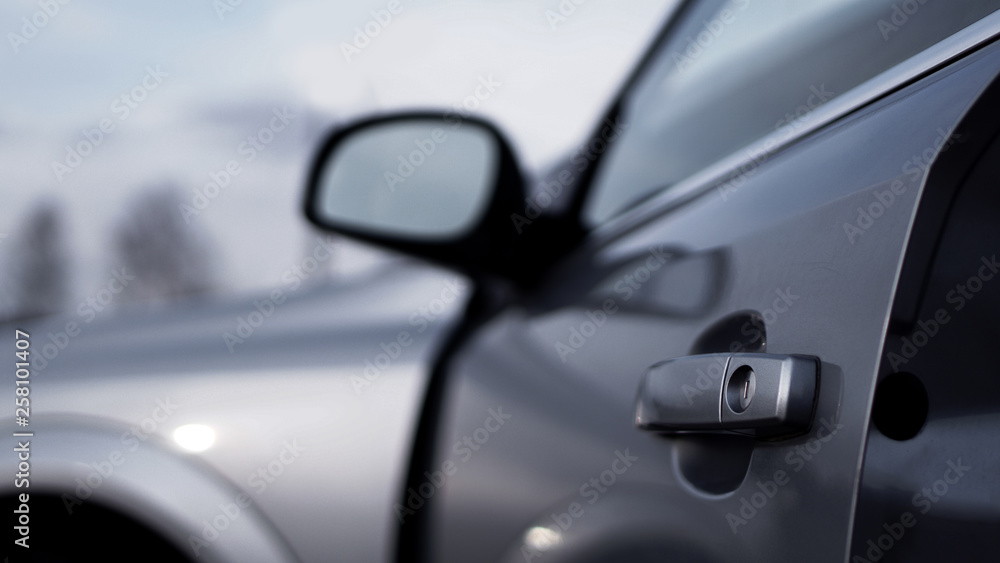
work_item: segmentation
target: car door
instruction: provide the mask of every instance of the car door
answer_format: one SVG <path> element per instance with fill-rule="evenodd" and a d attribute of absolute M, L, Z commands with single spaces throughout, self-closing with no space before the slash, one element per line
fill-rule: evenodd
<path fill-rule="evenodd" d="M 552 177 L 575 178 L 577 190 L 588 190 L 581 213 L 590 233 L 528 289 L 504 294 L 503 305 L 457 339 L 431 384 L 407 488 L 395 508 L 401 527 L 399 559 L 445 561 L 845 561 L 849 556 L 873 393 L 903 257 L 932 162 L 946 151 L 976 151 L 995 130 L 971 138 L 953 135 L 1000 67 L 1000 49 L 989 42 L 1000 26 L 992 5 L 927 3 L 839 2 L 753 4 L 739 0 L 729 3 L 686 3 L 674 15 L 654 52 L 592 137 Z M 695 423 L 712 403 L 724 413 L 732 367 L 753 357 L 776 361 L 816 357 L 814 395 L 785 399 L 808 411 L 808 426 L 770 434 L 750 423 L 734 432 L 707 432 Z M 636 427 L 636 405 L 653 392 L 642 383 L 670 360 L 682 359 L 686 385 L 675 388 L 674 406 L 697 408 L 668 434 Z M 778 400 L 763 382 L 750 402 Z"/>

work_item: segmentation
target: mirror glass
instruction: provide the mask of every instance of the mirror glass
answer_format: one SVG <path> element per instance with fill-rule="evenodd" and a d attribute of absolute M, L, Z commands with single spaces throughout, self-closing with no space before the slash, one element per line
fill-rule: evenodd
<path fill-rule="evenodd" d="M 378 122 L 356 130 L 340 140 L 327 157 L 319 176 L 313 204 L 316 216 L 326 224 L 386 236 L 403 236 L 426 240 L 454 238 L 463 235 L 476 224 L 484 212 L 495 184 L 500 154 L 499 142 L 489 130 L 474 123 L 464 122 L 458 125 L 429 117 Z"/>

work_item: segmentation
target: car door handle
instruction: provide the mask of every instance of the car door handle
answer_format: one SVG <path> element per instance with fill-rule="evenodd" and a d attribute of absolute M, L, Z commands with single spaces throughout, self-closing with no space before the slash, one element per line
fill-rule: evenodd
<path fill-rule="evenodd" d="M 742 354 L 707 354 L 672 359 L 653 365 L 644 375 L 636 402 L 635 425 L 641 429 L 670 434 L 697 432 L 724 432 L 745 434 L 763 438 L 773 438 L 802 433 L 808 430 L 811 423 L 818 386 L 820 359 L 810 356 L 746 353 Z"/>

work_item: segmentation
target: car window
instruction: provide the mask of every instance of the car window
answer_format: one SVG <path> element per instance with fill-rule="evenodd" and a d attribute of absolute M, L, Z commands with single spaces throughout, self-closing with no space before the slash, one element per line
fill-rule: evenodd
<path fill-rule="evenodd" d="M 702 2 L 687 12 L 622 103 L 621 133 L 598 168 L 583 218 L 591 226 L 601 223 L 631 205 L 670 186 L 760 138 L 781 128 L 791 133 L 808 123 L 812 110 L 1000 8 L 1000 0 L 809 0 L 733 0 L 726 2 Z"/>

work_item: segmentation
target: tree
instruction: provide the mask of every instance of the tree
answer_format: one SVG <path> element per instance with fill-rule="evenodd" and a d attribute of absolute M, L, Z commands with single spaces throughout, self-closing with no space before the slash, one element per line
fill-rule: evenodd
<path fill-rule="evenodd" d="M 156 301 L 205 293 L 213 288 L 215 276 L 206 235 L 194 225 L 186 225 L 177 211 L 182 200 L 178 190 L 171 184 L 163 184 L 143 191 L 135 199 L 113 232 L 113 245 L 120 265 L 137 278 L 126 286 L 126 298 L 135 301 Z"/>
<path fill-rule="evenodd" d="M 4 241 L 8 253 L 5 267 L 4 283 L 7 303 L 5 308 L 8 312 L 7 318 L 12 320 L 44 315 L 62 311 L 67 304 L 69 285 L 69 263 L 65 247 L 63 219 L 57 204 L 51 200 L 42 200 L 30 211 L 23 223 L 19 234 Z"/>

